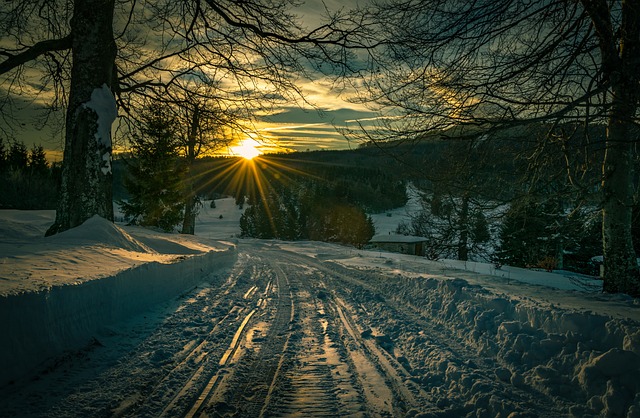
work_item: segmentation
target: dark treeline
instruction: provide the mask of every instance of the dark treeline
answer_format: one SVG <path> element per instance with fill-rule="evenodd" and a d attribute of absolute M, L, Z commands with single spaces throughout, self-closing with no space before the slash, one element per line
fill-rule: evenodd
<path fill-rule="evenodd" d="M 355 150 L 265 155 L 250 161 L 241 158 L 211 157 L 195 159 L 190 170 L 190 180 L 199 202 L 225 196 L 233 196 L 239 206 L 249 204 L 241 223 L 241 234 L 248 237 L 296 240 L 307 239 L 343 243 L 358 246 L 364 244 L 372 237 L 374 230 L 371 220 L 366 213 L 383 211 L 405 205 L 407 200 L 406 187 L 401 171 L 389 169 L 390 160 L 368 150 Z M 130 158 L 114 161 L 114 199 L 128 203 L 141 203 L 139 190 L 132 188 L 134 178 L 143 179 L 130 168 L 141 165 Z"/>
<path fill-rule="evenodd" d="M 407 224 L 402 225 L 397 232 L 430 238 L 426 254 L 433 258 L 454 258 L 462 260 L 494 260 L 497 264 L 552 269 L 565 269 L 593 273 L 592 257 L 600 254 L 602 246 L 600 209 L 601 162 L 605 135 L 603 127 L 593 126 L 586 131 L 583 126 L 567 124 L 563 125 L 535 125 L 515 127 L 501 131 L 460 135 L 463 139 L 452 140 L 445 135 L 435 136 L 416 142 L 413 153 L 405 153 L 404 159 L 414 169 L 408 176 L 421 194 L 423 209 Z"/>
<path fill-rule="evenodd" d="M 24 143 L 16 141 L 12 142 L 5 141 L 0 138 L 0 209 L 55 209 L 56 201 L 59 188 L 61 171 L 59 164 L 51 164 L 47 161 L 44 149 L 41 145 L 35 145 L 29 150 Z"/>
<path fill-rule="evenodd" d="M 355 204 L 368 212 L 380 212 L 393 208 L 403 206 L 406 202 L 406 181 L 398 163 L 392 168 L 393 160 L 379 153 L 363 150 L 353 151 L 329 151 L 268 155 L 262 156 L 251 162 L 246 162 L 240 158 L 216 157 L 198 158 L 190 171 L 194 181 L 194 188 L 201 199 L 210 199 L 217 196 L 235 196 L 239 201 L 243 198 L 253 201 L 259 200 L 259 190 L 258 179 L 264 189 L 283 186 L 290 188 L 302 185 L 317 185 L 339 199 Z M 114 196 L 116 200 L 129 198 L 123 180 L 126 169 L 123 160 L 115 160 L 114 165 Z"/>

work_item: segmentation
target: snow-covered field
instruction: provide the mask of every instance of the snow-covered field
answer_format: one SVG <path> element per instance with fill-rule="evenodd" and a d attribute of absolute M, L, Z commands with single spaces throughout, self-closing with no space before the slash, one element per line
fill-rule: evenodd
<path fill-rule="evenodd" d="M 216 201 L 217 209 L 203 208 L 194 238 L 113 224 L 95 217 L 80 227 L 54 237 L 41 238 L 54 216 L 51 212 L 0 211 L 0 330 L 5 337 L 0 341 L 0 416 L 335 416 L 506 417 L 605 416 L 640 417 L 640 302 L 621 295 L 603 295 L 591 279 L 475 263 L 432 261 L 404 255 L 356 250 L 326 243 L 237 240 L 239 211 L 230 199 Z"/>

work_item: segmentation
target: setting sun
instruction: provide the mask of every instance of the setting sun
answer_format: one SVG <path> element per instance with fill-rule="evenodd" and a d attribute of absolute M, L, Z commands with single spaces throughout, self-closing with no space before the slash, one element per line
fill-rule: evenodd
<path fill-rule="evenodd" d="M 240 156 L 248 160 L 250 160 L 264 153 L 259 149 L 260 143 L 254 139 L 248 138 L 241 141 L 238 145 L 231 147 L 231 150 L 234 155 Z"/>

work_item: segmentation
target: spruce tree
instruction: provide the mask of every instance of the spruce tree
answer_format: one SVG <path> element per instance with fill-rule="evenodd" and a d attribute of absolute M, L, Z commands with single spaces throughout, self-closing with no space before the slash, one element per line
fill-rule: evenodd
<path fill-rule="evenodd" d="M 132 157 L 129 167 L 129 172 L 124 182 L 130 196 L 129 200 L 119 202 L 126 218 L 130 219 L 131 223 L 160 228 L 165 231 L 171 231 L 182 221 L 184 206 L 184 200 L 182 182 L 184 167 L 180 162 L 175 122 L 165 108 L 157 105 L 151 105 L 143 112 L 140 131 L 131 137 Z"/>
<path fill-rule="evenodd" d="M 42 145 L 33 145 L 29 152 L 28 159 L 28 166 L 29 170 L 32 175 L 43 176 L 48 176 L 49 172 L 49 165 L 46 158 L 46 154 L 44 149 Z"/>
<path fill-rule="evenodd" d="M 23 142 L 19 142 L 15 141 L 11 146 L 8 153 L 8 163 L 10 168 L 15 171 L 22 171 L 26 169 L 28 165 L 28 152 L 27 148 Z"/>

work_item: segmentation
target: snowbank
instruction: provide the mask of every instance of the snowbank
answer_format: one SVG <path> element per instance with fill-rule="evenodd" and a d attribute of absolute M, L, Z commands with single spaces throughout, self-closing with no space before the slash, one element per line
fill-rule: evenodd
<path fill-rule="evenodd" d="M 584 407 L 572 407 L 571 416 L 583 416 L 591 411 L 597 411 L 604 416 L 639 416 L 640 408 L 640 331 L 636 321 L 613 318 L 587 311 L 583 312 L 556 308 L 551 310 L 533 301 L 495 294 L 461 279 L 445 280 L 425 277 L 421 279 L 405 279 L 405 292 L 397 297 L 404 303 L 413 304 L 442 328 L 443 334 L 453 336 L 478 358 L 496 359 L 495 369 L 496 381 L 527 390 L 533 389 L 552 398 L 564 398 Z M 455 396 L 462 396 L 474 410 L 484 409 L 492 416 L 498 416 L 508 408 L 499 392 L 499 385 L 495 388 L 478 388 L 473 365 L 452 363 L 436 346 L 427 343 L 431 339 L 410 329 L 399 329 L 394 337 L 411 341 L 411 348 L 405 351 L 413 364 L 419 364 L 421 379 L 427 379 L 430 386 L 437 386 Z M 440 361 L 425 361 L 439 357 Z"/>
<path fill-rule="evenodd" d="M 57 356 L 68 350 L 79 349 L 88 344 L 93 336 L 105 326 L 122 320 L 149 309 L 155 304 L 175 297 L 204 281 L 209 274 L 231 265 L 235 260 L 235 249 L 206 253 L 184 258 L 170 264 L 152 262 L 120 272 L 113 276 L 86 282 L 73 286 L 57 286 L 42 292 L 30 292 L 2 297 L 0 301 L 0 335 L 11 335 L 0 343 L 0 386 L 23 375 L 47 359 Z"/>
<path fill-rule="evenodd" d="M 1 256 L 0 261 L 0 335 L 11 336 L 0 341 L 0 386 L 27 374 L 47 359 L 58 356 L 68 350 L 77 350 L 88 344 L 98 331 L 106 326 L 147 310 L 158 303 L 175 297 L 206 280 L 207 276 L 231 266 L 236 260 L 235 244 L 227 242 L 215 242 L 197 237 L 162 233 L 136 228 L 124 229 L 98 217 L 91 218 L 81 226 L 52 237 L 43 238 L 39 228 L 47 225 L 44 219 L 52 219 L 52 213 L 7 211 L 3 215 L 3 230 L 7 232 L 0 241 Z M 28 221 L 20 221 L 21 216 L 25 216 Z"/>

